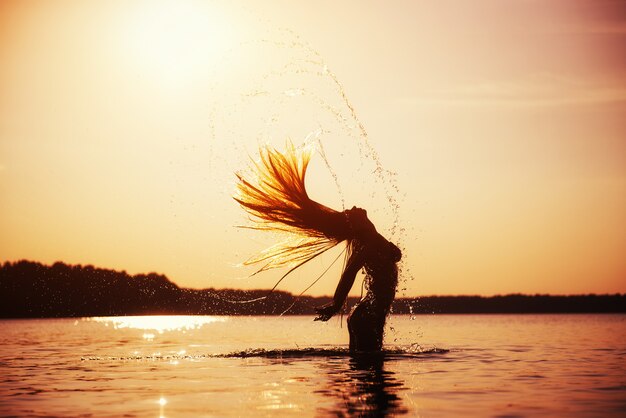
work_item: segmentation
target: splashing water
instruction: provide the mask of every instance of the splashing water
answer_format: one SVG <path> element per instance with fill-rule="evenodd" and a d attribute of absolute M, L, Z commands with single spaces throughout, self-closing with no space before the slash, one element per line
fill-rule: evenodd
<path fill-rule="evenodd" d="M 370 140 L 368 133 L 340 80 L 317 51 L 292 31 L 283 29 L 258 39 L 242 43 L 225 58 L 231 69 L 230 78 L 236 78 L 237 91 L 228 90 L 219 82 L 213 87 L 214 103 L 210 113 L 210 141 L 209 154 L 211 177 L 217 179 L 219 197 L 229 201 L 233 188 L 233 173 L 249 165 L 249 157 L 257 154 L 260 146 L 267 144 L 283 149 L 286 139 L 305 145 L 314 145 L 320 158 L 312 161 L 307 185 L 314 199 L 322 203 L 342 210 L 354 205 L 366 208 L 380 232 L 403 249 L 405 231 L 401 226 L 399 211 L 401 196 L 395 173 L 386 169 Z M 405 265 L 400 265 L 400 291 L 405 290 L 409 275 Z M 247 247 L 245 242 L 238 255 L 255 253 L 266 244 Z M 248 242 L 272 242 L 277 238 L 246 235 Z M 234 262 L 238 258 L 226 256 Z M 233 219 L 232 225 L 241 223 Z M 316 167 L 320 162 L 324 167 Z"/>
<path fill-rule="evenodd" d="M 150 355 L 108 356 L 82 356 L 80 361 L 160 361 L 193 360 L 216 358 L 251 358 L 284 359 L 331 358 L 357 358 L 361 356 L 369 358 L 378 358 L 388 360 L 407 360 L 444 355 L 451 351 L 447 349 L 434 347 L 426 348 L 414 344 L 407 347 L 394 347 L 386 348 L 380 352 L 355 354 L 345 347 L 323 348 L 312 347 L 295 349 L 249 349 L 227 353 L 209 354 L 196 354 L 192 355 L 183 353 L 178 354 L 164 354 L 158 353 Z"/>

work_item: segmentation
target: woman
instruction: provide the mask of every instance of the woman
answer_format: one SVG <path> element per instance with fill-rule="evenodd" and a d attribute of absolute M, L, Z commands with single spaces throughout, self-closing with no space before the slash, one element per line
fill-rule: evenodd
<path fill-rule="evenodd" d="M 289 142 L 284 153 L 268 147 L 261 149 L 261 160 L 253 166 L 254 179 L 247 179 L 238 173 L 238 193 L 234 198 L 253 218 L 256 223 L 254 229 L 292 232 L 292 238 L 269 248 L 243 264 L 266 263 L 257 272 L 284 266 L 292 267 L 279 281 L 297 268 L 343 241 L 347 241 L 347 259 L 342 275 L 331 303 L 315 309 L 318 314 L 315 320 L 327 321 L 341 310 L 360 268 L 365 268 L 367 294 L 357 305 L 348 318 L 351 351 L 380 351 L 382 347 L 385 321 L 394 299 L 397 285 L 397 263 L 401 258 L 400 250 L 376 231 L 365 210 L 356 207 L 342 212 L 336 211 L 310 199 L 305 189 L 305 174 L 311 155 L 311 148 L 297 149 Z"/>

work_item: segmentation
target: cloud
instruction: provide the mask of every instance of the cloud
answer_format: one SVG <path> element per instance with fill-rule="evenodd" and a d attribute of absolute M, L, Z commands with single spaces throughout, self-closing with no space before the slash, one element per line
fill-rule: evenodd
<path fill-rule="evenodd" d="M 565 0 L 555 7 L 561 19 L 552 22 L 552 24 L 546 27 L 547 31 L 564 34 L 589 34 L 594 35 L 621 36 L 626 35 L 626 3 L 621 0 L 601 0 L 573 2 L 569 0 Z"/>
<path fill-rule="evenodd" d="M 619 36 L 626 35 L 626 23 L 619 24 L 599 25 L 595 26 L 581 27 L 574 29 L 575 33 L 585 34 L 604 35 L 617 35 Z"/>
<path fill-rule="evenodd" d="M 399 99 L 401 103 L 417 105 L 450 106 L 502 106 L 535 107 L 589 105 L 600 105 L 626 103 L 626 88 L 623 83 L 615 82 L 600 84 L 564 76 L 548 74 L 539 74 L 524 79 L 504 80 L 471 83 L 452 86 L 436 91 L 427 92 L 423 95 Z"/>

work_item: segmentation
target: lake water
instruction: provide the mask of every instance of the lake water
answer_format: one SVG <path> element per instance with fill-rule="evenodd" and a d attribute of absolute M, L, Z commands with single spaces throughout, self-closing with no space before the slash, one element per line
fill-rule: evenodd
<path fill-rule="evenodd" d="M 179 316 L 98 318 L 0 321 L 0 416 L 124 417 L 337 416 L 495 417 L 626 417 L 626 315 L 423 315 L 391 317 L 386 338 L 387 354 L 378 358 L 350 357 L 347 352 L 347 331 L 345 321 L 313 322 L 311 317 L 201 317 Z"/>

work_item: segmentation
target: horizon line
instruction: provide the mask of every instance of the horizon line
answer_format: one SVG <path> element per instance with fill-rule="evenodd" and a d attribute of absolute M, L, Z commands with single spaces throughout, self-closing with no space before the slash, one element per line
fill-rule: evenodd
<path fill-rule="evenodd" d="M 58 260 L 50 264 L 47 264 L 43 262 L 30 260 L 23 258 L 15 261 L 6 260 L 0 263 L 0 268 L 10 264 L 27 263 L 38 264 L 42 266 L 50 268 L 57 264 L 72 268 L 91 268 L 98 270 L 112 271 L 119 274 L 125 274 L 130 277 L 156 275 L 164 278 L 181 289 L 200 291 L 210 290 L 215 291 L 261 292 L 274 293 L 285 293 L 294 296 L 295 294 L 289 291 L 280 289 L 272 290 L 269 288 L 257 288 L 251 289 L 204 287 L 202 288 L 181 286 L 165 274 L 152 271 L 145 273 L 140 273 L 130 274 L 125 269 L 117 270 L 113 268 L 103 267 L 99 267 L 92 264 L 70 264 L 66 262 Z M 480 294 L 425 294 L 413 296 L 407 296 L 396 293 L 395 299 L 437 298 L 446 297 L 474 297 L 491 298 L 517 296 L 534 297 L 582 297 L 615 296 L 626 296 L 626 292 L 613 292 L 597 293 L 593 292 L 581 293 L 533 293 L 512 292 L 508 293 Z M 325 298 L 331 298 L 334 296 L 325 294 L 323 295 L 301 295 L 297 297 Z"/>

